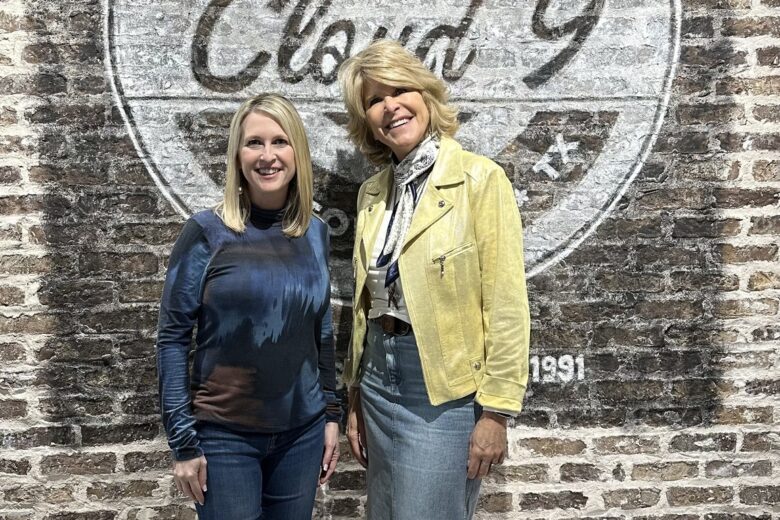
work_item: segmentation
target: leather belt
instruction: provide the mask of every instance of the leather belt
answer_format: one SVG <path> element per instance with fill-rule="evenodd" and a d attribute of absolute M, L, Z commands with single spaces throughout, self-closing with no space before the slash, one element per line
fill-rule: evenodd
<path fill-rule="evenodd" d="M 390 315 L 386 314 L 373 319 L 382 329 L 385 333 L 397 336 L 404 336 L 409 334 L 413 327 L 408 323 Z"/>

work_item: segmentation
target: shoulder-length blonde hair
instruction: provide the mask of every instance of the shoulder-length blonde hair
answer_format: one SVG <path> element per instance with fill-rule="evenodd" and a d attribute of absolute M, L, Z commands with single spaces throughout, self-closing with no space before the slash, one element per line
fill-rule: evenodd
<path fill-rule="evenodd" d="M 243 139 L 243 122 L 249 113 L 260 113 L 273 119 L 282 129 L 287 136 L 294 152 L 296 172 L 288 187 L 287 199 L 282 225 L 283 233 L 290 237 L 300 237 L 307 231 L 311 219 L 313 208 L 313 173 L 309 146 L 303 123 L 296 109 L 288 99 L 278 94 L 264 93 L 253 97 L 243 102 L 234 115 L 230 125 L 228 146 L 227 150 L 225 187 L 223 200 L 215 207 L 215 212 L 230 229 L 239 233 L 244 232 L 250 214 L 251 204 L 248 185 L 241 170 L 239 155 Z"/>
<path fill-rule="evenodd" d="M 453 136 L 459 127 L 456 108 L 448 104 L 448 89 L 442 80 L 437 77 L 416 57 L 394 40 L 376 40 L 363 50 L 344 62 L 339 70 L 338 77 L 348 115 L 347 127 L 350 139 L 369 160 L 376 164 L 385 164 L 390 162 L 390 151 L 388 147 L 375 139 L 366 119 L 363 95 L 363 90 L 366 80 L 370 80 L 393 87 L 402 87 L 420 92 L 430 115 L 429 131 L 435 134 Z"/>

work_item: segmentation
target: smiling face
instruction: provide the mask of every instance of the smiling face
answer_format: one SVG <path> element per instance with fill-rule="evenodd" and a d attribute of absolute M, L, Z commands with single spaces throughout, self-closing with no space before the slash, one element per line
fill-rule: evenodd
<path fill-rule="evenodd" d="M 242 174 L 247 183 L 251 201 L 254 205 L 264 209 L 281 209 L 286 203 L 289 184 L 295 176 L 296 170 L 294 151 L 286 134 L 277 122 L 263 113 L 251 112 L 246 117 L 242 125 L 242 139 L 239 151 L 239 161 Z"/>
<path fill-rule="evenodd" d="M 422 141 L 428 130 L 430 119 L 430 114 L 421 94 L 417 91 L 385 85 L 368 78 L 364 86 L 363 93 L 363 101 L 366 114 L 366 119 L 375 139 L 389 147 L 398 160 L 401 160 Z"/>

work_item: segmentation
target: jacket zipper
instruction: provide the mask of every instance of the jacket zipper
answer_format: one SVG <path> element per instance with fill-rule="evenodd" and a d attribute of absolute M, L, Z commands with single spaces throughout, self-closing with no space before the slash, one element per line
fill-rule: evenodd
<path fill-rule="evenodd" d="M 434 263 L 438 262 L 440 266 L 440 277 L 442 277 L 443 279 L 445 267 L 444 264 L 446 259 L 446 255 L 442 255 L 433 261 Z"/>

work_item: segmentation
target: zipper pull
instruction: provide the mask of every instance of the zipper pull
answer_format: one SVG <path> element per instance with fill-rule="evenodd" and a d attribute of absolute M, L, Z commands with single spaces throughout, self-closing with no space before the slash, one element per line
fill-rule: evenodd
<path fill-rule="evenodd" d="M 444 264 L 446 257 L 445 255 L 441 255 L 436 261 L 438 261 L 440 265 L 440 277 L 443 277 L 444 275 Z"/>

